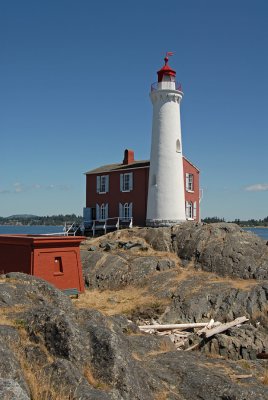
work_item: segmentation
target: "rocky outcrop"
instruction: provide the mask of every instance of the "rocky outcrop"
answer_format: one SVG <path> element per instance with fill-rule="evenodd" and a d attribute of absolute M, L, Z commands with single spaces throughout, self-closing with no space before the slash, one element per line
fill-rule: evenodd
<path fill-rule="evenodd" d="M 268 307 L 268 282 L 265 278 L 268 270 L 268 247 L 265 242 L 254 235 L 244 231 L 234 224 L 219 223 L 210 225 L 189 222 L 170 228 L 139 228 L 113 233 L 100 238 L 95 243 L 94 251 L 88 251 L 89 247 L 85 244 L 82 253 L 83 265 L 86 283 L 90 289 L 115 290 L 126 288 L 130 285 L 138 288 L 143 287 L 144 293 L 155 297 L 154 303 L 147 305 L 145 299 L 143 307 L 135 307 L 126 314 L 137 323 L 142 319 L 158 319 L 161 323 L 204 322 L 212 319 L 227 322 L 244 315 L 250 320 L 251 328 L 240 335 L 235 334 L 240 330 L 232 329 L 230 335 L 220 335 L 202 347 L 202 351 L 215 353 L 234 359 L 255 359 L 259 352 L 268 352 Z"/>
<path fill-rule="evenodd" d="M 139 256 L 127 251 L 120 251 L 116 254 L 111 254 L 106 251 L 99 251 L 97 250 L 93 252 L 83 251 L 81 253 L 85 283 L 87 287 L 91 289 L 95 288 L 102 289 L 116 289 L 124 287 L 131 284 L 138 285 L 143 284 L 146 279 L 156 271 L 163 271 L 175 268 L 175 261 L 170 258 L 166 258 L 154 256 L 146 256 L 148 255 Z M 113 243 L 114 249 L 116 249 L 115 245 Z"/>
<path fill-rule="evenodd" d="M 175 253 L 180 259 L 185 267 L 189 263 L 193 264 L 195 268 L 210 272 L 214 272 L 222 276 L 227 276 L 245 279 L 257 279 L 259 280 L 268 279 L 268 247 L 266 242 L 252 233 L 244 231 L 237 224 L 223 223 L 210 224 L 191 222 L 186 222 L 170 228 L 138 228 L 130 230 L 126 230 L 123 234 L 117 232 L 107 235 L 105 240 L 101 244 L 106 251 L 120 249 L 126 250 L 132 246 L 139 250 L 139 246 L 144 250 L 148 250 L 148 246 L 156 251 Z M 123 241 L 120 235 L 124 237 Z"/>
<path fill-rule="evenodd" d="M 187 223 L 175 227 L 172 232 L 173 238 L 173 249 L 182 260 L 193 260 L 196 268 L 200 268 L 206 271 L 214 272 L 220 275 L 237 277 L 245 279 L 268 279 L 268 247 L 262 239 L 251 233 L 244 231 L 235 224 L 220 223 L 214 224 L 203 224 Z"/>
<path fill-rule="evenodd" d="M 139 235 L 145 239 L 155 250 L 168 251 L 175 252 L 186 265 L 189 262 L 193 262 L 195 267 L 207 271 L 214 272 L 223 276 L 232 276 L 247 279 L 268 279 L 268 247 L 265 241 L 250 232 L 243 231 L 240 227 L 235 224 L 223 223 L 208 224 L 192 222 L 188 222 L 169 228 L 163 228 L 159 232 L 152 228 L 146 228 L 139 231 Z"/>
<path fill-rule="evenodd" d="M 240 365 L 224 360 L 215 360 L 204 355 L 176 351 L 171 342 L 166 338 L 141 334 L 135 325 L 122 316 L 107 317 L 93 309 L 77 308 L 63 293 L 41 280 L 17 273 L 0 277 L 0 308 L 1 313 L 0 370 L 0 389 L 1 399 L 27 399 L 38 400 L 51 399 L 138 400 L 168 399 L 177 400 L 214 400 L 218 399 L 247 400 L 264 400 L 267 396 L 267 387 L 260 382 L 265 370 L 260 365 L 256 368 L 253 376 L 247 380 L 247 385 L 241 385 L 235 376 L 247 373 Z"/>

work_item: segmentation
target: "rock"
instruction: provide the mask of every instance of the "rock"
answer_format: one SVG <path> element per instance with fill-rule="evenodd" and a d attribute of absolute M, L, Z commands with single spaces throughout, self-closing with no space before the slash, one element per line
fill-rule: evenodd
<path fill-rule="evenodd" d="M 15 380 L 11 379 L 6 379 L 0 378 L 0 396 L 1 400 L 30 400 L 30 398 L 28 395 L 20 386 Z"/>
<path fill-rule="evenodd" d="M 247 381 L 247 385 L 242 385 L 236 382 L 232 376 L 242 374 L 242 369 L 238 366 L 233 365 L 234 369 L 229 371 L 227 375 L 224 374 L 224 369 L 227 365 L 221 360 L 217 359 L 215 360 L 201 357 L 201 355 L 180 351 L 156 355 L 146 362 L 146 368 L 150 368 L 154 373 L 155 380 L 160 380 L 165 383 L 162 388 L 162 397 L 166 393 L 164 389 L 173 387 L 172 394 L 165 397 L 176 400 L 234 400 L 263 400 L 268 398 L 268 391 L 266 387 L 253 378 Z M 211 373 L 213 370 L 213 382 L 211 379 Z"/>
<path fill-rule="evenodd" d="M 89 251 L 96 251 L 97 247 L 96 249 L 96 246 L 90 246 L 88 250 Z"/>
<path fill-rule="evenodd" d="M 124 250 L 119 252 L 116 254 L 107 254 L 100 251 L 95 252 L 82 257 L 82 263 L 86 286 L 90 288 L 111 289 L 122 288 L 129 284 L 138 285 L 144 282 L 145 278 L 150 276 L 151 273 L 158 271 L 162 271 L 175 268 L 175 264 L 174 260 L 167 259 L 153 256 L 144 256 L 126 255 Z"/>
<path fill-rule="evenodd" d="M 175 351 L 172 343 L 166 338 L 141 334 L 135 325 L 122 316 L 107 317 L 94 309 L 78 309 L 68 298 L 55 288 L 41 280 L 21 274 L 16 274 L 2 279 L 1 283 L 10 306 L 0 302 L 0 306 L 6 314 L 9 306 L 10 311 L 7 315 L 8 321 L 15 326 L 1 327 L 0 354 L 0 392 L 5 396 L 9 391 L 15 400 L 17 392 L 19 399 L 40 398 L 56 398 L 68 396 L 75 400 L 82 399 L 111 400 L 151 400 L 163 398 L 182 400 L 200 400 L 231 399 L 238 400 L 265 399 L 268 389 L 253 377 L 243 387 L 228 375 L 237 373 L 244 374 L 245 370 L 226 360 L 212 360 L 201 354 L 193 354 Z M 144 263 L 144 271 L 154 270 L 157 275 L 172 273 L 172 268 L 162 272 L 156 270 L 159 261 L 147 259 Z M 36 393 L 34 398 L 29 379 L 29 373 L 35 376 Z M 258 365 L 256 372 L 262 371 Z M 107 260 L 111 255 L 106 253 Z"/>
<path fill-rule="evenodd" d="M 171 228 L 165 228 L 162 227 L 158 228 L 144 228 L 140 230 L 139 231 L 139 236 L 145 239 L 148 244 L 154 249 L 158 251 L 164 251 L 171 252 L 173 251 L 172 244 L 171 232 Z"/>
<path fill-rule="evenodd" d="M 28 395 L 30 393 L 29 388 L 24 377 L 23 371 L 20 364 L 16 354 L 14 353 L 13 349 L 9 348 L 7 344 L 2 336 L 0 336 L 0 377 L 8 381 L 2 382 L 3 387 L 7 388 L 6 384 L 10 384 L 10 387 L 16 388 L 17 391 L 19 386 L 20 390 Z M 17 338 L 15 334 L 14 336 L 18 341 L 18 336 Z"/>
<path fill-rule="evenodd" d="M 181 259 L 188 261 L 194 261 L 196 268 L 200 268 L 205 271 L 214 272 L 223 276 L 230 276 L 239 277 L 245 279 L 268 279 L 268 249 L 263 240 L 255 235 L 244 231 L 235 224 L 226 223 L 204 224 L 187 222 L 173 228 L 173 249 Z"/>
<path fill-rule="evenodd" d="M 195 268 L 210 272 L 214 272 L 222 276 L 230 276 L 239 277 L 245 279 L 268 279 L 268 248 L 265 241 L 253 234 L 242 230 L 238 225 L 229 223 L 223 223 L 207 224 L 187 221 L 171 228 L 142 228 L 137 231 L 129 232 L 129 238 L 134 238 L 135 234 L 144 239 L 156 251 L 175 252 L 185 265 L 191 262 L 194 263 Z"/>
<path fill-rule="evenodd" d="M 63 359 L 59 359 L 54 362 L 50 365 L 45 368 L 45 373 L 52 383 L 53 392 L 60 392 L 61 396 L 66 398 L 71 398 L 75 400 L 83 399 L 84 400 L 105 400 L 120 399 L 120 396 L 114 396 L 100 389 L 95 389 L 88 381 L 85 376 L 82 375 L 72 362 Z"/>
<path fill-rule="evenodd" d="M 256 328 L 249 324 L 243 324 L 238 328 L 234 328 L 230 329 L 222 334 L 216 335 L 202 347 L 202 352 L 210 352 L 214 353 L 229 359 L 237 360 L 241 359 L 254 360 L 257 358 L 257 354 L 259 353 L 268 351 L 268 339 L 267 332 L 262 328 Z"/>
<path fill-rule="evenodd" d="M 268 326 L 268 316 L 266 311 L 268 296 L 268 284 L 257 283 L 248 287 L 245 284 L 245 289 L 239 289 L 240 281 L 224 282 L 214 280 L 205 275 L 193 275 L 178 283 L 177 288 L 173 293 L 172 300 L 169 311 L 165 315 L 164 321 L 168 323 L 173 321 L 175 317 L 179 321 L 196 322 L 204 319 L 209 320 L 212 318 L 223 322 L 234 319 L 242 315 L 244 315 L 255 323 L 260 322 L 264 326 Z M 237 283 L 238 288 L 234 287 Z"/>

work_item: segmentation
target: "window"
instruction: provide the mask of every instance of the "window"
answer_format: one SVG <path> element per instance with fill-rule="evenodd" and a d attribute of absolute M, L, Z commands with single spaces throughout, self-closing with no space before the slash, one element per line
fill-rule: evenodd
<path fill-rule="evenodd" d="M 125 203 L 123 204 L 119 203 L 119 216 L 120 218 L 128 220 L 132 218 L 132 203 Z"/>
<path fill-rule="evenodd" d="M 107 193 L 109 190 L 109 175 L 103 175 L 101 176 L 97 176 L 97 193 L 103 194 L 101 193 Z"/>
<path fill-rule="evenodd" d="M 193 219 L 193 203 L 191 202 L 186 201 L 186 218 L 189 219 Z"/>
<path fill-rule="evenodd" d="M 193 192 L 194 190 L 194 175 L 189 173 L 186 173 L 186 190 L 190 192 Z"/>
<path fill-rule="evenodd" d="M 133 173 L 126 173 L 124 174 L 120 174 L 120 191 L 127 192 L 132 190 L 133 188 Z"/>
<path fill-rule="evenodd" d="M 63 274 L 63 270 L 62 259 L 61 257 L 55 257 L 54 260 L 54 275 L 61 275 Z"/>
<path fill-rule="evenodd" d="M 125 219 L 129 219 L 129 204 L 127 203 L 125 203 L 123 207 L 123 218 Z"/>
<path fill-rule="evenodd" d="M 97 203 L 96 206 L 96 220 L 103 220 L 108 219 L 108 203 L 104 204 L 103 202 L 100 206 Z"/>
<path fill-rule="evenodd" d="M 197 203 L 195 202 L 190 202 L 186 201 L 186 219 L 196 219 L 197 211 Z"/>
<path fill-rule="evenodd" d="M 181 152 L 181 144 L 179 139 L 177 139 L 176 144 L 176 152 L 179 153 Z"/>
<path fill-rule="evenodd" d="M 100 208 L 100 219 L 105 219 L 106 217 L 106 211 L 105 204 L 102 204 Z"/>

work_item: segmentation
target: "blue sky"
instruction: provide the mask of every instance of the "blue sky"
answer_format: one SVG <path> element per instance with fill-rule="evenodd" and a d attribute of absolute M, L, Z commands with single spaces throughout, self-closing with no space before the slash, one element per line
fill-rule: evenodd
<path fill-rule="evenodd" d="M 0 128 L 1 146 L 0 169 L 0 216 L 22 213 L 45 215 L 74 212 L 81 215 L 85 200 L 85 179 L 84 172 L 100 165 L 122 160 L 124 148 L 134 148 L 136 159 L 148 159 L 150 151 L 152 108 L 149 98 L 150 84 L 156 80 L 156 72 L 162 65 L 166 50 L 176 52 L 169 64 L 177 71 L 177 79 L 183 84 L 184 96 L 181 107 L 183 146 L 184 155 L 201 169 L 201 185 L 204 190 L 202 205 L 202 216 L 219 216 L 227 219 L 242 218 L 262 218 L 268 216 L 268 169 L 267 165 L 268 131 L 267 95 L 268 91 L 268 2 L 264 0 L 180 0 L 167 3 L 158 0 L 114 1 L 95 2 L 87 0 L 10 0 L 0 2 Z"/>

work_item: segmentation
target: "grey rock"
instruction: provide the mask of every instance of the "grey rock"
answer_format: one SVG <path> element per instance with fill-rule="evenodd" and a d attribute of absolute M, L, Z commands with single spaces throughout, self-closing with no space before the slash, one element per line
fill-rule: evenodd
<path fill-rule="evenodd" d="M 207 271 L 214 272 L 220 275 L 238 277 L 246 279 L 268 279 L 268 248 L 262 239 L 251 233 L 244 231 L 235 224 L 223 223 L 210 224 L 192 223 L 187 222 L 173 228 L 173 249 L 181 259 L 188 261 L 194 261 L 195 267 Z"/>
<path fill-rule="evenodd" d="M 75 367 L 71 361 L 65 360 L 60 359 L 45 367 L 45 373 L 50 381 L 52 382 L 52 386 L 56 392 L 60 392 L 61 396 L 69 396 L 66 398 L 71 398 L 74 400 L 81 400 L 79 399 L 88 400 L 111 400 L 117 398 L 102 390 L 95 389 L 87 380 L 85 376 L 83 376 L 77 367 Z"/>
<path fill-rule="evenodd" d="M 165 383 L 165 388 L 173 388 L 174 397 L 169 397 L 173 399 L 184 400 L 254 400 L 256 399 L 261 400 L 268 399 L 268 389 L 264 385 L 260 385 L 256 379 L 252 378 L 247 381 L 247 385 L 241 385 L 229 376 L 224 374 L 224 365 L 227 365 L 221 360 L 215 360 L 204 358 L 200 355 L 190 354 L 182 351 L 175 353 L 175 352 L 156 355 L 146 363 L 146 368 L 151 368 L 156 379 L 160 380 Z M 242 370 L 239 366 L 232 365 L 233 371 L 229 370 L 229 375 L 236 375 L 245 374 L 245 370 Z M 213 379 L 211 374 L 213 370 Z"/>
<path fill-rule="evenodd" d="M 12 379 L 8 379 L 0 378 L 0 396 L 1 400 L 30 400 L 30 398 L 28 395 L 16 381 Z"/>
<path fill-rule="evenodd" d="M 203 352 L 211 352 L 219 355 L 229 359 L 238 360 L 240 359 L 255 360 L 258 353 L 264 352 L 268 352 L 268 336 L 266 331 L 261 327 L 257 328 L 248 324 L 244 324 L 238 328 L 234 328 L 230 329 L 222 334 L 219 334 L 212 338 L 212 340 L 208 341 L 202 349 Z"/>
<path fill-rule="evenodd" d="M 19 362 L 16 356 L 12 350 L 8 346 L 6 342 L 2 336 L 0 336 L 0 377 L 4 379 L 10 380 L 11 387 L 16 386 L 16 388 L 20 387 L 23 392 L 29 394 L 29 389 L 25 379 Z M 13 385 L 11 381 L 18 383 Z M 6 382 L 2 382 L 3 386 Z"/>
<path fill-rule="evenodd" d="M 96 246 L 90 246 L 88 250 L 89 251 L 96 251 L 97 247 L 96 249 Z"/>

